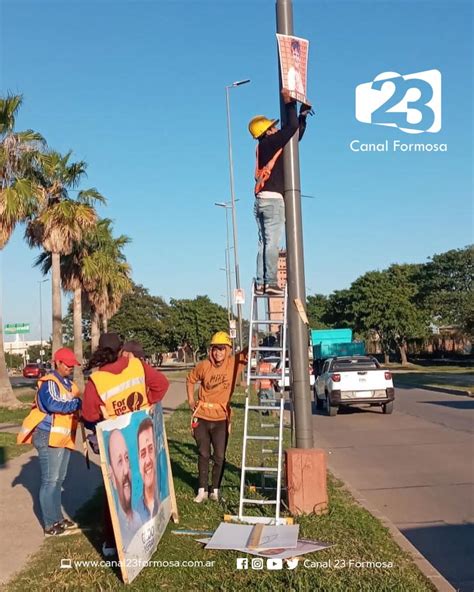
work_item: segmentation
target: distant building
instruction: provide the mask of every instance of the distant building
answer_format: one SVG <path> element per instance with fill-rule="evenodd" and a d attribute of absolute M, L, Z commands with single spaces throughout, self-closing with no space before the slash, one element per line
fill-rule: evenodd
<path fill-rule="evenodd" d="M 281 321 L 284 317 L 284 299 L 280 298 L 268 298 L 269 314 L 269 320 Z M 287 275 L 286 252 L 283 248 L 279 252 L 277 279 L 277 286 L 284 289 L 287 282 Z M 281 326 L 279 325 L 271 325 L 270 329 L 271 333 L 277 333 Z"/>
<path fill-rule="evenodd" d="M 21 340 L 19 335 L 16 335 L 14 340 L 6 341 L 4 335 L 4 351 L 5 353 L 21 355 L 25 358 L 27 351 L 30 346 L 37 346 L 41 345 L 41 340 L 31 340 L 27 341 Z M 47 346 L 47 342 L 43 340 L 43 347 Z"/>

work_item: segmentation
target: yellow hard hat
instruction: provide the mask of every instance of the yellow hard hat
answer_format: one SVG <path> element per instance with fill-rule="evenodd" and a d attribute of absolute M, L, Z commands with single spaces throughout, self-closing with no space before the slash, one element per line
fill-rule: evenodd
<path fill-rule="evenodd" d="M 255 140 L 257 139 L 265 133 L 269 129 L 278 123 L 279 119 L 269 119 L 262 115 L 257 115 L 250 120 L 248 127 L 249 131 Z"/>
<path fill-rule="evenodd" d="M 214 345 L 226 345 L 231 347 L 232 346 L 232 342 L 230 337 L 228 333 L 224 331 L 219 331 L 212 336 L 211 342 L 211 346 Z"/>

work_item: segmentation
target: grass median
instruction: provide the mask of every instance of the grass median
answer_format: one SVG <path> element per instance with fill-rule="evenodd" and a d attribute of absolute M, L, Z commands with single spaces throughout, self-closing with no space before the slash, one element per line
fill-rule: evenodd
<path fill-rule="evenodd" d="M 320 590 L 326 592 L 351 590 L 378 591 L 426 591 L 434 589 L 413 563 L 410 557 L 400 549 L 380 522 L 356 503 L 341 482 L 329 477 L 330 510 L 328 514 L 319 517 L 311 515 L 297 518 L 300 528 L 300 537 L 328 542 L 334 546 L 326 550 L 303 556 L 296 570 L 236 570 L 236 558 L 245 554 L 234 551 L 207 551 L 190 536 L 175 535 L 171 531 L 180 528 L 202 530 L 214 530 L 222 520 L 224 514 L 237 514 L 239 493 L 244 397 L 240 394 L 235 397 L 232 435 L 230 439 L 222 491 L 223 501 L 219 503 L 209 501 L 200 505 L 193 502 L 196 484 L 196 447 L 189 428 L 190 413 L 183 405 L 167 419 L 167 431 L 180 519 L 180 525 L 170 523 L 152 559 L 162 567 L 146 567 L 129 587 L 121 583 L 119 569 L 104 565 L 74 567 L 70 569 L 60 569 L 61 558 L 76 561 L 100 561 L 100 523 L 101 491 L 81 510 L 77 518 L 85 531 L 80 534 L 46 541 L 24 570 L 6 586 L 6 591 L 22 592 L 26 589 L 43 590 L 123 590 L 149 591 L 160 589 L 172 591 L 211 591 L 232 592 L 242 590 L 260 592 L 288 591 L 301 592 Z M 175 561 L 201 561 L 204 565 L 196 567 L 176 567 Z M 251 450 L 252 462 L 259 461 L 258 441 Z M 251 421 L 254 430 L 260 420 L 254 412 Z M 289 429 L 285 440 L 289 443 Z M 375 567 L 385 562 L 386 567 Z"/>
<path fill-rule="evenodd" d="M 474 376 L 472 367 L 460 366 L 420 366 L 412 364 L 405 367 L 399 366 L 395 368 L 391 364 L 391 368 L 395 370 L 394 375 L 395 386 L 430 389 L 442 392 L 451 392 L 462 394 L 469 392 L 474 392 Z"/>

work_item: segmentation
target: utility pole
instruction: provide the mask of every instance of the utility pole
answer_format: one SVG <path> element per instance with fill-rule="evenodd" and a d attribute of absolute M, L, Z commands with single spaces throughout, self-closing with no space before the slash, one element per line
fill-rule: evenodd
<path fill-rule="evenodd" d="M 225 87 L 226 95 L 226 109 L 227 121 L 228 143 L 230 185 L 232 212 L 233 243 L 234 249 L 235 284 L 237 290 L 241 288 L 238 252 L 237 233 L 237 226 L 235 204 L 234 177 L 232 147 L 231 124 L 230 106 L 229 89 L 250 83 L 249 79 L 236 81 Z M 243 350 L 242 319 L 242 304 L 237 304 L 238 335 L 239 349 Z"/>
<path fill-rule="evenodd" d="M 312 410 L 308 369 L 309 365 L 308 346 L 308 328 L 301 318 L 294 301 L 299 300 L 306 308 L 301 202 L 300 175 L 298 141 L 298 132 L 293 137 L 286 145 L 283 152 L 285 189 L 284 194 L 285 205 L 288 293 L 288 326 L 290 363 L 292 374 L 292 383 L 291 388 L 295 414 L 296 448 L 313 448 L 312 420 Z M 293 13 L 291 0 L 276 0 L 277 33 L 293 36 Z M 286 122 L 286 107 L 280 97 L 280 107 L 282 124 Z M 280 70 L 279 82 L 281 90 L 282 84 Z"/>

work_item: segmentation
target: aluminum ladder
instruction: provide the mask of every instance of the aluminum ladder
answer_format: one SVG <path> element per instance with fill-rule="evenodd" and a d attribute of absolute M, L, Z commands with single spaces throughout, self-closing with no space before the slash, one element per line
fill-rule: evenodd
<path fill-rule="evenodd" d="M 249 347 L 247 373 L 247 382 L 245 406 L 239 508 L 238 516 L 232 516 L 231 519 L 253 524 L 271 524 L 275 525 L 292 524 L 294 519 L 280 516 L 283 454 L 284 409 L 285 405 L 284 385 L 286 366 L 287 310 L 287 290 L 286 286 L 282 296 L 259 295 L 255 293 L 255 282 L 252 287 L 252 294 L 249 336 Z M 280 400 L 273 405 L 251 405 L 250 400 L 251 389 L 252 383 L 261 379 L 283 380 L 283 388 L 280 393 Z M 264 479 L 271 479 L 276 480 L 276 487 L 270 488 L 275 490 L 275 499 L 255 499 L 245 496 L 246 478 L 247 473 L 261 473 L 262 479 L 262 489 L 267 490 Z M 281 358 L 281 373 L 258 374 L 258 359 L 260 352 L 273 352 Z M 256 440 L 262 442 L 262 466 L 248 466 L 247 461 L 247 442 Z M 266 346 L 258 344 L 259 331 L 263 328 L 267 330 L 273 326 L 279 326 L 279 345 Z M 246 506 L 275 506 L 274 516 L 257 516 L 244 513 Z M 273 321 L 270 317 L 270 299 L 283 300 L 283 319 Z M 260 413 L 260 434 L 249 434 L 249 414 L 255 411 Z M 263 412 L 275 412 L 278 417 L 278 423 L 264 423 L 263 418 Z M 268 455 L 277 456 L 277 466 L 265 466 Z M 263 305 L 265 318 L 259 318 L 259 304 Z M 277 446 L 276 450 L 268 447 L 269 443 Z M 256 359 L 256 367 L 252 367 L 252 358 Z M 277 434 L 273 431 L 271 436 L 268 431 L 277 428 Z"/>

